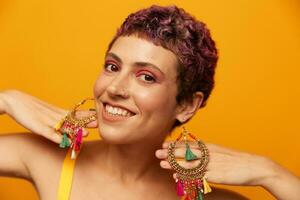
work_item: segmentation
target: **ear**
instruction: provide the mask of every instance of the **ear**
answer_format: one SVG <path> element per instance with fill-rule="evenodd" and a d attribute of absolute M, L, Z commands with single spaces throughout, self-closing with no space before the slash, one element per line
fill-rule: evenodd
<path fill-rule="evenodd" d="M 198 91 L 196 92 L 195 92 L 191 101 L 184 101 L 182 104 L 178 105 L 176 113 L 176 119 L 182 123 L 183 123 L 193 116 L 200 107 L 203 101 L 204 94 L 202 92 Z"/>

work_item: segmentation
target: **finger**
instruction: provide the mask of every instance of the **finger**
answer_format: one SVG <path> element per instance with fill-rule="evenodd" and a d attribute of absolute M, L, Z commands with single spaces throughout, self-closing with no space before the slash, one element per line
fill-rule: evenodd
<path fill-rule="evenodd" d="M 89 135 L 89 131 L 87 129 L 83 128 L 82 129 L 82 135 L 83 137 L 87 137 Z M 51 130 L 54 130 L 55 125 L 49 128 L 53 129 Z M 59 134 L 59 133 L 54 131 L 54 133 Z M 54 137 L 55 137 L 55 136 L 54 135 Z"/>
<path fill-rule="evenodd" d="M 185 158 L 186 150 L 186 148 L 175 148 L 174 152 L 174 156 L 177 158 Z M 166 159 L 168 156 L 168 150 L 166 149 L 160 149 L 155 152 L 156 157 L 160 159 Z M 191 148 L 191 151 L 198 157 L 196 158 L 200 158 L 202 155 L 201 151 L 199 149 Z"/>
<path fill-rule="evenodd" d="M 159 162 L 161 163 L 160 164 L 161 168 L 168 169 L 172 169 L 168 161 L 163 160 Z"/>
<path fill-rule="evenodd" d="M 173 179 L 175 179 L 176 181 L 177 177 L 177 173 L 173 173 Z"/>
<path fill-rule="evenodd" d="M 95 120 L 91 122 L 86 125 L 87 128 L 97 128 L 98 126 L 98 120 Z"/>
<path fill-rule="evenodd" d="M 48 124 L 52 124 L 49 127 L 53 129 L 54 131 L 54 128 L 58 122 L 62 120 L 65 115 L 61 116 L 60 115 L 59 119 L 56 119 L 55 122 L 51 119 L 50 118 Z M 86 125 L 86 128 L 95 128 L 99 125 L 98 124 L 97 120 L 93 120 L 95 121 L 92 121 Z M 87 129 L 83 128 L 83 137 L 87 137 L 89 135 L 89 131 Z M 82 117 L 84 116 L 88 116 L 87 113 L 85 113 L 82 112 L 76 116 Z"/>
<path fill-rule="evenodd" d="M 79 110 L 75 112 L 75 117 L 78 119 L 84 118 L 90 116 L 97 114 L 96 113 L 96 111 L 84 110 Z"/>
<path fill-rule="evenodd" d="M 61 143 L 62 139 L 62 135 L 61 134 L 54 131 L 53 129 L 49 128 L 50 129 L 46 129 L 43 133 L 42 136 L 43 136 L 48 139 L 49 139 L 54 142 L 58 144 Z"/>
<path fill-rule="evenodd" d="M 88 111 L 78 111 L 77 113 L 76 111 L 75 117 L 78 119 L 83 118 L 89 116 L 91 116 L 96 113 L 93 111 L 94 112 Z M 54 122 L 53 119 L 49 119 L 48 125 L 49 124 L 51 124 L 51 127 L 55 127 L 56 124 L 65 117 L 67 113 L 65 113 L 65 114 L 57 116 Z M 86 128 L 97 128 L 98 126 L 98 122 L 96 118 L 94 118 L 96 119 L 92 121 L 87 124 L 86 123 Z M 87 133 L 86 131 L 85 133 Z M 84 133 L 83 135 L 85 135 Z"/>
<path fill-rule="evenodd" d="M 192 148 L 199 148 L 197 142 L 193 141 L 188 141 L 189 146 Z M 184 141 L 177 141 L 176 143 L 176 147 L 185 147 L 186 145 Z M 164 148 L 168 148 L 169 145 L 173 142 L 175 141 L 165 141 L 162 146 Z"/>
<path fill-rule="evenodd" d="M 237 151 L 229 148 L 214 144 L 210 143 L 205 143 L 206 147 L 208 148 L 209 152 L 216 152 L 220 153 L 229 154 L 231 155 L 237 153 Z M 197 142 L 193 141 L 189 141 L 188 143 L 191 149 L 192 148 L 199 148 Z M 171 143 L 175 141 L 165 141 L 162 146 L 163 148 L 167 149 L 170 144 Z M 183 141 L 180 141 L 176 142 L 176 147 L 185 147 L 185 142 Z"/>
<path fill-rule="evenodd" d="M 82 133 L 83 137 L 87 137 L 89 135 L 89 131 L 87 129 L 83 128 L 82 127 L 83 132 Z"/>
<path fill-rule="evenodd" d="M 155 155 L 158 159 L 166 159 L 168 155 L 168 153 L 166 149 L 158 149 L 160 150 L 156 150 Z"/>
<path fill-rule="evenodd" d="M 37 130 L 38 130 L 38 132 L 35 133 L 40 133 L 42 134 L 38 134 L 58 144 L 60 144 L 62 141 L 63 136 L 61 132 L 57 132 L 53 127 L 37 127 L 32 131 Z M 69 137 L 67 138 L 70 144 L 72 143 L 72 141 Z M 39 130 L 44 130 L 42 131 Z"/>
<path fill-rule="evenodd" d="M 36 97 L 31 95 L 17 90 L 15 90 L 11 91 L 11 92 L 18 97 L 19 96 L 20 98 L 24 97 L 37 104 L 43 105 L 41 106 L 44 107 L 45 107 L 50 110 L 63 113 L 64 111 L 65 113 L 65 110 L 58 107 L 52 105 Z"/>
<path fill-rule="evenodd" d="M 233 149 L 219 145 L 214 144 L 210 143 L 207 143 L 206 145 L 210 153 L 211 152 L 222 153 L 222 154 L 235 155 L 233 154 L 237 153 L 237 151 Z"/>
<path fill-rule="evenodd" d="M 81 119 L 87 117 L 92 116 L 97 114 L 96 111 L 82 110 L 80 111 L 76 111 L 75 116 L 77 119 Z M 98 126 L 97 116 L 96 115 L 95 120 L 93 120 L 86 125 L 87 128 L 97 128 Z"/>
<path fill-rule="evenodd" d="M 194 168 L 198 166 L 200 162 L 200 160 L 195 160 L 193 161 L 188 161 L 190 162 L 184 161 L 177 161 L 177 163 L 181 166 L 186 169 L 189 169 Z M 165 169 L 172 169 L 168 161 L 163 160 L 161 161 L 160 162 L 160 166 Z"/>

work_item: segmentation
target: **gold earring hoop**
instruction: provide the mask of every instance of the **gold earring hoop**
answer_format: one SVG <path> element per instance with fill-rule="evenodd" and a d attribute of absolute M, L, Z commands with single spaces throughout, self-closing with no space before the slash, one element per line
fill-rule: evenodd
<path fill-rule="evenodd" d="M 177 195 L 181 197 L 186 195 L 186 199 L 191 199 L 203 200 L 203 194 L 205 194 L 212 191 L 206 180 L 205 173 L 207 165 L 209 161 L 209 153 L 207 148 L 205 144 L 200 140 L 199 140 L 193 135 L 189 132 L 183 126 L 183 130 L 177 139 L 168 146 L 168 157 L 167 159 L 170 165 L 176 172 Z M 178 164 L 175 158 L 174 152 L 176 147 L 176 143 L 183 138 L 186 147 L 185 158 L 187 162 L 196 160 L 200 160 L 200 162 L 197 166 L 193 168 L 187 169 Z M 187 138 L 188 136 L 194 140 L 195 140 L 201 153 L 199 159 L 191 150 Z"/>
<path fill-rule="evenodd" d="M 76 111 L 77 113 L 79 107 L 89 100 L 95 100 L 92 98 L 86 98 L 75 105 L 73 109 L 67 114 L 55 125 L 54 130 L 63 135 L 63 136 L 62 140 L 58 147 L 64 148 L 68 148 L 69 146 L 72 150 L 71 157 L 71 159 L 75 159 L 80 151 L 81 149 L 82 144 L 82 140 L 84 128 L 86 128 L 87 124 L 97 119 L 97 115 L 95 114 L 87 117 L 81 118 L 80 119 L 76 118 Z M 71 140 L 71 142 L 68 141 Z"/>
<path fill-rule="evenodd" d="M 96 114 L 94 114 L 90 116 L 79 119 L 76 118 L 76 112 L 80 106 L 84 104 L 89 100 L 94 100 L 94 98 L 86 98 L 75 105 L 72 111 L 66 116 L 66 120 L 71 123 L 78 126 L 85 127 L 86 127 L 86 125 L 92 121 L 96 120 Z"/>

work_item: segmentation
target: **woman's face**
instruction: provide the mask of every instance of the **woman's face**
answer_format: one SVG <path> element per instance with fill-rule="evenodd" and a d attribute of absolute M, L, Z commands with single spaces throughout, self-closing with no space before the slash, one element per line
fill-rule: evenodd
<path fill-rule="evenodd" d="M 176 100 L 177 90 L 177 85 L 176 81 L 177 75 L 177 67 L 178 63 L 176 57 L 172 52 L 143 39 L 133 36 L 128 36 L 124 37 L 120 37 L 116 40 L 106 56 L 103 70 L 97 79 L 94 86 L 94 94 L 96 101 L 96 106 L 98 113 L 99 130 L 103 139 L 112 143 L 122 144 L 135 142 L 141 140 L 154 140 L 165 136 L 171 128 L 176 118 L 176 110 L 177 104 Z"/>

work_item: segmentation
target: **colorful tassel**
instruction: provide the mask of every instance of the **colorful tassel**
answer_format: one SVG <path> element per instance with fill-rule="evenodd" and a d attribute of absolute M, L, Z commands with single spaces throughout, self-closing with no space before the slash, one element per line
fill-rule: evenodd
<path fill-rule="evenodd" d="M 57 123 L 54 128 L 56 130 L 54 131 L 59 131 L 63 125 L 65 121 L 63 118 L 62 120 Z"/>
<path fill-rule="evenodd" d="M 74 146 L 75 150 L 75 151 L 79 151 L 81 147 L 82 141 L 82 128 L 79 128 L 78 132 L 77 130 L 77 133 Z"/>
<path fill-rule="evenodd" d="M 202 192 L 199 190 L 198 189 L 198 193 L 197 200 L 203 200 Z"/>
<path fill-rule="evenodd" d="M 185 199 L 186 200 L 192 200 L 189 194 L 188 194 Z"/>
<path fill-rule="evenodd" d="M 76 157 L 76 152 L 73 148 L 71 154 L 71 159 L 73 159 L 73 161 Z"/>
<path fill-rule="evenodd" d="M 180 180 L 177 179 L 176 182 L 177 180 L 177 185 L 176 189 L 178 197 L 179 196 L 184 196 L 184 192 L 183 185 Z"/>
<path fill-rule="evenodd" d="M 192 193 L 191 194 L 192 199 L 195 200 L 197 195 L 196 190 L 193 189 Z"/>
<path fill-rule="evenodd" d="M 71 146 L 70 145 L 70 143 L 67 136 L 66 132 L 64 132 L 62 140 L 59 146 L 59 147 L 64 148 Z"/>
<path fill-rule="evenodd" d="M 185 160 L 188 161 L 196 160 L 197 158 L 197 157 L 191 150 L 188 144 L 186 142 L 186 147 Z"/>
<path fill-rule="evenodd" d="M 205 177 L 203 177 L 202 181 L 203 180 L 204 195 L 205 194 L 206 194 L 212 191 L 211 187 L 209 186 L 208 182 L 207 182 Z"/>

